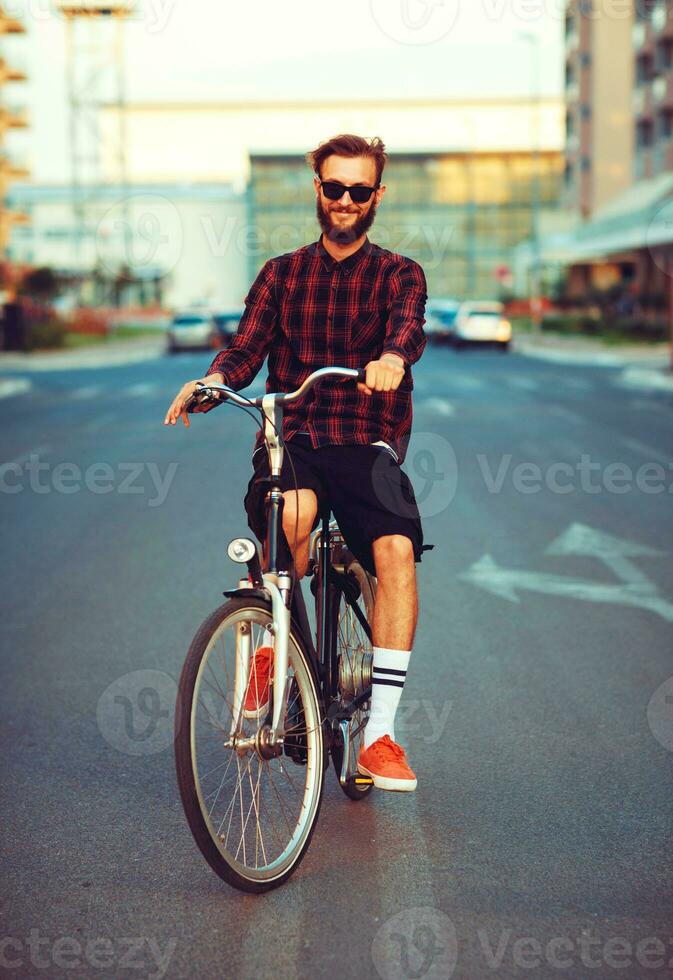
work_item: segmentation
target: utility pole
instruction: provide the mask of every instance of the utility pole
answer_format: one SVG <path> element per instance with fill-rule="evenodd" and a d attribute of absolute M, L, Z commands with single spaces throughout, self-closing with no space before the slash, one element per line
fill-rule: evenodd
<path fill-rule="evenodd" d="M 101 189 L 110 183 L 118 189 L 124 219 L 123 240 L 120 244 L 120 268 L 129 254 L 128 185 L 126 159 L 124 41 L 124 21 L 134 13 L 132 2 L 118 0 L 102 3 L 97 0 L 60 0 L 58 8 L 66 24 L 67 81 L 70 112 L 69 133 L 74 231 L 74 263 L 80 279 L 79 298 L 82 299 L 82 280 L 86 271 L 93 269 L 96 263 L 95 238 Z M 106 135 L 106 146 L 112 150 L 104 168 L 101 157 L 102 137 L 100 127 L 100 113 L 107 105 L 116 108 L 115 131 Z"/>
<path fill-rule="evenodd" d="M 540 127 L 541 105 L 540 78 L 540 36 L 532 32 L 519 32 L 519 37 L 530 45 L 530 91 L 531 113 L 531 156 L 533 167 L 530 191 L 531 211 L 531 233 L 532 259 L 530 271 L 530 300 L 531 320 L 534 332 L 539 333 L 541 329 L 542 311 L 542 298 L 540 232 L 541 191 L 540 186 L 541 140 Z"/>

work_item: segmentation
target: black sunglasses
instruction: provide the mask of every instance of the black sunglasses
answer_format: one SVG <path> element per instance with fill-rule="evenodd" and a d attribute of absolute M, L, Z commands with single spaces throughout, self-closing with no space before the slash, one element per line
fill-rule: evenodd
<path fill-rule="evenodd" d="M 334 201 L 340 199 L 347 190 L 353 203 L 364 203 L 369 200 L 372 194 L 379 188 L 379 184 L 373 187 L 366 185 L 346 185 L 340 182 L 327 180 L 327 181 L 320 180 L 320 184 L 325 197 Z"/>

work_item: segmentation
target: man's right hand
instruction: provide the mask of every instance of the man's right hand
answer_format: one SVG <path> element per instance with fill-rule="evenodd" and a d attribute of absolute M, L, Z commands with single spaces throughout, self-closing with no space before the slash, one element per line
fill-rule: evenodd
<path fill-rule="evenodd" d="M 191 397 L 199 385 L 214 383 L 224 384 L 224 376 L 220 373 L 214 373 L 204 378 L 191 381 L 185 383 L 176 396 L 167 412 L 163 425 L 175 425 L 180 416 L 187 428 L 190 424 L 188 414 L 185 407 Z M 193 411 L 198 412 L 203 411 L 197 406 Z"/>

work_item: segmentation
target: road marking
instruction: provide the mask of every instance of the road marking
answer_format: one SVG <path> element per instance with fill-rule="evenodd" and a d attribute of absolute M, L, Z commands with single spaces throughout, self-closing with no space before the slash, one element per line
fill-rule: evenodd
<path fill-rule="evenodd" d="M 445 417 L 449 417 L 455 415 L 455 406 L 446 399 L 438 397 L 430 397 L 422 400 L 419 405 L 419 409 L 434 413 Z"/>
<path fill-rule="evenodd" d="M 31 390 L 33 386 L 32 382 L 29 378 L 19 377 L 5 378 L 0 379 L 0 398 L 4 398 L 26 393 Z"/>
<path fill-rule="evenodd" d="M 594 557 L 608 567 L 621 582 L 617 583 L 600 583 L 557 575 L 499 566 L 489 553 L 485 554 L 464 573 L 457 576 L 507 601 L 518 603 L 520 590 L 578 599 L 584 601 L 625 605 L 648 610 L 673 623 L 673 603 L 660 595 L 657 586 L 630 560 L 635 557 L 665 557 L 664 553 L 625 539 L 621 539 L 576 522 L 549 545 L 544 553 L 552 556 L 581 555 Z"/>
<path fill-rule="evenodd" d="M 624 362 L 621 358 L 613 354 L 598 352 L 575 352 L 521 345 L 517 342 L 516 351 L 524 356 L 557 363 L 580 364 L 603 366 L 622 366 Z"/>
<path fill-rule="evenodd" d="M 613 383 L 617 386 L 631 388 L 647 388 L 655 390 L 662 390 L 673 391 L 673 376 L 661 370 L 636 367 L 629 367 L 622 370 Z"/>
<path fill-rule="evenodd" d="M 668 455 L 635 439 L 623 437 L 621 441 L 623 445 L 642 455 L 649 460 L 656 460 L 669 467 L 673 465 L 673 452 Z"/>
<path fill-rule="evenodd" d="M 153 394 L 159 390 L 159 385 L 156 383 L 137 383 L 126 388 L 122 393 L 123 396 L 128 396 L 135 397 Z"/>
<path fill-rule="evenodd" d="M 91 386 L 87 386 L 79 389 L 75 389 L 72 391 L 70 396 L 72 400 L 85 400 L 96 397 L 102 389 L 100 385 L 93 385 Z"/>

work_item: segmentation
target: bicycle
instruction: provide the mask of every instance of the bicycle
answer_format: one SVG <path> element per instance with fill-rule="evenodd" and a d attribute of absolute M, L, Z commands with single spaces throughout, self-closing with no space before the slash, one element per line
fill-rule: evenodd
<path fill-rule="evenodd" d="M 372 667 L 372 620 L 377 582 L 350 553 L 327 505 L 320 510 L 318 527 L 310 534 L 308 575 L 315 602 L 315 644 L 300 583 L 294 579 L 294 567 L 279 568 L 284 498 L 278 482 L 286 449 L 282 437 L 283 406 L 301 397 L 326 375 L 364 382 L 364 370 L 334 367 L 317 370 L 294 392 L 269 394 L 250 400 L 222 384 L 201 385 L 192 397 L 188 411 L 200 404 L 205 412 L 222 400 L 261 411 L 270 468 L 265 504 L 267 518 L 263 568 L 256 542 L 244 537 L 232 539 L 227 550 L 232 561 L 247 565 L 247 576 L 224 594 L 228 600 L 205 619 L 193 639 L 180 677 L 175 720 L 175 750 L 178 785 L 188 824 L 202 854 L 215 873 L 241 891 L 260 893 L 283 884 L 299 865 L 308 848 L 319 815 L 325 775 L 331 757 L 341 787 L 348 798 L 359 802 L 371 792 L 373 780 L 357 772 L 357 754 L 369 715 Z M 268 701 L 256 712 L 243 709 L 248 688 L 252 681 L 251 662 L 266 629 L 273 637 L 273 663 Z"/>

